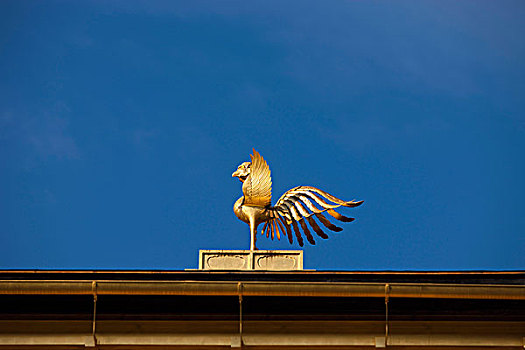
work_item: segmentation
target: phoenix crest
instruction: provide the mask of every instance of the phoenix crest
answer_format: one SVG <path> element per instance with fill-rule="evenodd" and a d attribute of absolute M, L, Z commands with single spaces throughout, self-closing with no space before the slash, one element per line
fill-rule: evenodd
<path fill-rule="evenodd" d="M 243 196 L 234 203 L 234 212 L 237 217 L 250 225 L 251 241 L 250 250 L 256 250 L 257 228 L 260 224 L 265 223 L 261 234 L 265 234 L 273 240 L 275 236 L 280 240 L 281 233 L 287 236 L 290 244 L 293 244 L 292 228 L 300 246 L 304 245 L 299 224 L 310 245 L 315 245 L 315 241 L 306 221 L 320 238 L 327 239 L 328 235 L 323 231 L 314 219 L 315 216 L 323 226 L 338 233 L 343 229 L 331 223 L 322 213 L 326 212 L 335 219 L 345 222 L 350 222 L 355 219 L 344 216 L 333 210 L 341 206 L 348 207 L 355 207 L 361 205 L 364 201 L 344 201 L 329 194 L 317 188 L 309 186 L 298 186 L 287 191 L 279 198 L 275 206 L 271 206 L 271 198 L 272 184 L 270 168 L 261 155 L 254 148 L 251 162 L 243 162 L 231 176 L 238 177 L 242 183 Z"/>

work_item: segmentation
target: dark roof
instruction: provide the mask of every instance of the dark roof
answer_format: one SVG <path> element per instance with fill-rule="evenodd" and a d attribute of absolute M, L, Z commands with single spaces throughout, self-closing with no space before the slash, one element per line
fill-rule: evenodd
<path fill-rule="evenodd" d="M 525 271 L 313 271 L 309 270 L 297 271 L 239 271 L 167 270 L 2 270 L 0 274 L 0 280 L 69 280 L 73 281 L 84 280 L 123 280 L 146 281 L 264 281 L 297 282 L 355 282 L 378 283 L 437 283 L 460 284 L 488 284 L 511 285 L 525 285 Z"/>

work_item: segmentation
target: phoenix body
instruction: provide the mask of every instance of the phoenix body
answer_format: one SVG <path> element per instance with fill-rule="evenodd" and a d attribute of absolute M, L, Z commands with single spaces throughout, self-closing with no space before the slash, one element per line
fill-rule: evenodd
<path fill-rule="evenodd" d="M 315 241 L 308 224 L 319 237 L 327 239 L 328 235 L 322 230 L 314 218 L 317 218 L 322 225 L 332 231 L 339 232 L 343 229 L 331 223 L 322 213 L 327 213 L 335 219 L 345 222 L 350 222 L 355 219 L 344 216 L 333 210 L 341 206 L 348 207 L 357 207 L 364 201 L 344 201 L 317 188 L 309 186 L 299 186 L 289 190 L 280 197 L 275 206 L 271 205 L 272 185 L 271 174 L 268 164 L 257 151 L 253 150 L 253 155 L 250 155 L 252 161 L 242 163 L 231 177 L 238 177 L 242 184 L 243 196 L 236 201 L 233 208 L 236 217 L 250 225 L 251 241 L 250 250 L 256 250 L 257 228 L 260 224 L 265 223 L 261 234 L 265 234 L 273 240 L 275 236 L 280 240 L 281 233 L 288 237 L 289 243 L 293 244 L 293 232 L 300 246 L 304 245 L 301 229 L 310 244 L 315 245 Z"/>

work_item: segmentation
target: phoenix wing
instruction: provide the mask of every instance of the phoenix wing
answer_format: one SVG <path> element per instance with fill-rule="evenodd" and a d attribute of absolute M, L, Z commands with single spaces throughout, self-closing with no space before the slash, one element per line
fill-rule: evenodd
<path fill-rule="evenodd" d="M 253 155 L 249 155 L 251 156 L 250 174 L 245 181 L 242 188 L 244 196 L 244 205 L 263 207 L 271 206 L 271 193 L 272 185 L 270 168 L 261 155 L 253 148 Z"/>
<path fill-rule="evenodd" d="M 327 239 L 328 235 L 323 231 L 313 217 L 318 219 L 322 225 L 331 230 L 337 232 L 343 231 L 341 227 L 334 225 L 322 214 L 326 212 L 335 219 L 345 222 L 350 222 L 355 219 L 344 216 L 333 210 L 341 206 L 348 207 L 355 207 L 361 205 L 364 201 L 344 201 L 317 188 L 309 186 L 298 186 L 284 193 L 277 202 L 275 206 L 271 208 L 270 214 L 272 218 L 265 223 L 262 234 L 266 233 L 267 237 L 271 234 L 273 240 L 275 233 L 280 239 L 280 231 L 287 235 L 290 243 L 293 244 L 292 227 L 300 247 L 304 245 L 299 226 L 300 225 L 309 243 L 315 246 L 315 241 L 306 221 L 320 238 Z"/>

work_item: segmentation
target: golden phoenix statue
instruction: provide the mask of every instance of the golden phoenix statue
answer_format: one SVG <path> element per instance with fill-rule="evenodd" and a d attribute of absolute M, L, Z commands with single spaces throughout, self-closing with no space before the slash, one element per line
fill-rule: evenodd
<path fill-rule="evenodd" d="M 256 250 L 257 228 L 259 224 L 265 223 L 261 234 L 265 234 L 273 240 L 276 235 L 279 240 L 281 232 L 288 237 L 289 243 L 293 244 L 292 227 L 300 247 L 304 244 L 298 224 L 299 223 L 309 243 L 315 246 L 315 241 L 305 221 L 307 221 L 319 237 L 327 239 L 328 235 L 321 229 L 313 217 L 314 216 L 327 228 L 338 233 L 343 229 L 331 223 L 322 213 L 326 212 L 334 218 L 344 222 L 350 222 L 355 219 L 344 216 L 333 210 L 341 206 L 348 207 L 355 207 L 361 205 L 364 201 L 344 201 L 317 188 L 309 186 L 299 186 L 289 190 L 280 197 L 275 206 L 271 206 L 271 196 L 272 186 L 271 173 L 268 165 L 261 155 L 254 148 L 251 156 L 251 162 L 243 162 L 231 176 L 238 177 L 242 183 L 243 196 L 236 201 L 233 209 L 237 217 L 250 225 L 251 241 L 250 250 Z M 323 208 L 321 209 L 315 206 L 313 202 Z"/>

